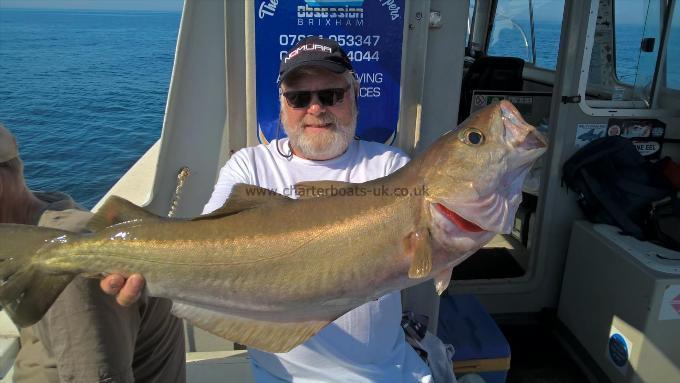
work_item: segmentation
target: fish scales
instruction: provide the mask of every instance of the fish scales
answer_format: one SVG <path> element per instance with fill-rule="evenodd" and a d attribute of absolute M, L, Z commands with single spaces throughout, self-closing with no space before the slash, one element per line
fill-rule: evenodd
<path fill-rule="evenodd" d="M 333 224 L 334 219 L 325 223 L 312 220 L 313 230 L 278 233 L 265 241 L 233 236 L 217 241 L 204 229 L 205 221 L 183 222 L 177 231 L 202 233 L 198 239 L 175 240 L 173 235 L 163 230 L 163 226 L 174 227 L 166 222 L 151 230 L 135 230 L 140 225 L 131 225 L 123 231 L 131 234 L 117 237 L 116 253 L 105 249 L 107 241 L 97 237 L 113 237 L 121 232 L 121 228 L 105 231 L 91 240 L 78 242 L 69 247 L 60 249 L 61 257 L 51 257 L 48 261 L 59 264 L 62 269 L 74 269 L 88 265 L 78 271 L 88 273 L 103 269 L 125 274 L 139 272 L 146 276 L 150 290 L 157 296 L 174 299 L 177 283 L 158 284 L 156 275 L 165 273 L 164 268 L 173 267 L 174 280 L 200 272 L 203 279 L 216 282 L 207 290 L 212 294 L 218 294 L 222 303 L 228 307 L 240 297 L 249 297 L 248 305 L 254 303 L 274 305 L 282 300 L 293 301 L 297 299 L 306 305 L 313 296 L 321 295 L 335 299 L 338 295 L 348 297 L 353 290 L 360 291 L 366 284 L 356 282 L 362 280 L 372 284 L 385 278 L 381 277 L 389 269 L 382 266 L 393 257 L 384 247 L 382 241 L 375 241 L 373 246 L 355 245 L 376 236 L 369 228 L 401 237 L 398 223 L 403 222 L 403 215 L 386 213 L 367 214 L 360 211 L 350 212 L 348 218 L 336 217 L 340 224 Z M 199 302 L 206 293 L 206 286 L 182 288 L 184 298 L 191 297 Z M 316 256 L 314 265 L 308 262 L 309 253 L 304 247 L 328 249 L 322 256 Z M 284 241 L 287 246 L 272 253 L 272 244 Z M 326 201 L 309 199 L 302 204 L 325 205 Z M 281 209 L 285 216 L 290 216 L 292 205 Z M 394 212 L 397 202 L 382 209 Z M 339 264 L 336 256 L 340 251 L 346 255 Z M 229 223 L 223 222 L 222 229 L 229 231 Z M 121 258 L 127 261 L 126 267 L 121 269 Z M 372 213 L 379 209 L 371 206 L 367 209 Z M 108 257 L 101 257 L 101 252 L 108 252 Z M 400 244 L 395 239 L 385 242 Z M 368 258 L 361 263 L 355 258 Z M 241 278 L 256 273 L 257 277 Z M 397 245 L 391 252 L 400 252 Z M 265 221 L 259 213 L 256 218 Z M 293 278 L 299 283 L 290 284 Z M 234 221 L 233 216 L 224 219 Z M 193 250 L 185 254 L 181 250 Z M 165 255 L 170 249 L 172 256 Z M 262 244 L 255 247 L 252 243 Z"/>

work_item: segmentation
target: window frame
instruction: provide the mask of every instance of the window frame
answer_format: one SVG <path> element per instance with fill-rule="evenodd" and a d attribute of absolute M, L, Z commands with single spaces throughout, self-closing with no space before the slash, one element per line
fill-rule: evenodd
<path fill-rule="evenodd" d="M 664 68 L 666 55 L 668 36 L 670 32 L 669 23 L 669 16 L 677 0 L 668 0 L 670 1 L 664 9 L 666 11 L 662 25 L 659 49 L 650 95 L 650 100 L 649 104 L 644 101 L 608 100 L 587 99 L 583 96 L 579 104 L 584 113 L 594 116 L 632 116 L 639 117 L 672 116 L 679 115 L 680 107 L 668 108 L 672 103 L 661 105 L 660 100 L 662 94 L 672 98 L 680 95 L 680 91 L 673 91 L 666 87 L 658 85 L 660 73 Z M 599 8 L 599 0 L 591 0 L 584 54 L 581 71 L 582 75 L 579 81 L 578 94 L 585 95 L 588 88 L 588 81 L 591 63 L 595 31 Z"/>

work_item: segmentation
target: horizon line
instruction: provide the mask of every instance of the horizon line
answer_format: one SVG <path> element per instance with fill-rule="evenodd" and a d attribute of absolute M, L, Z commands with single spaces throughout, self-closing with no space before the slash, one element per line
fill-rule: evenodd
<path fill-rule="evenodd" d="M 177 13 L 181 13 L 183 9 L 152 9 L 136 8 L 132 9 L 128 8 L 79 8 L 75 7 L 71 8 L 49 7 L 36 7 L 14 6 L 6 6 L 0 5 L 0 10 L 15 10 L 48 11 L 121 11 L 144 12 L 154 12 Z"/>

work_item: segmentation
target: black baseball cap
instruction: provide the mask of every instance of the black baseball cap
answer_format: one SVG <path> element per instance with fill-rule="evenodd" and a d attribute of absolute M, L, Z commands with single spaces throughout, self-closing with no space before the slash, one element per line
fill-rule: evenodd
<path fill-rule="evenodd" d="M 346 71 L 353 71 L 352 64 L 343 49 L 339 46 L 335 40 L 312 36 L 301 40 L 284 56 L 280 63 L 279 78 L 279 84 L 291 73 L 296 69 L 305 66 L 316 66 L 324 68 L 336 73 L 343 73 Z"/>

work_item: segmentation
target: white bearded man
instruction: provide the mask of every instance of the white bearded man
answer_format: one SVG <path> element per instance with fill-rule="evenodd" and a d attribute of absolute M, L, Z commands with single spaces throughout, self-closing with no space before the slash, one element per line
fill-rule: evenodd
<path fill-rule="evenodd" d="M 359 85 L 349 59 L 335 41 L 311 36 L 299 42 L 282 60 L 279 73 L 280 111 L 281 123 L 288 137 L 238 151 L 227 162 L 221 170 L 211 197 L 202 213 L 209 213 L 224 205 L 235 185 L 241 183 L 255 185 L 282 193 L 292 190 L 296 183 L 308 181 L 338 181 L 360 183 L 388 175 L 408 163 L 408 157 L 398 149 L 382 144 L 354 139 L 357 121 L 357 100 Z M 432 377 L 427 365 L 406 341 L 401 325 L 402 310 L 400 292 L 395 291 L 350 311 L 323 329 L 309 340 L 286 353 L 271 353 L 249 348 L 256 382 L 432 382 Z M 133 300 L 137 292 L 130 288 L 124 294 L 106 284 L 112 280 L 117 287 L 121 285 L 120 276 L 112 276 L 103 281 L 102 288 L 112 294 L 118 293 L 122 301 Z"/>

